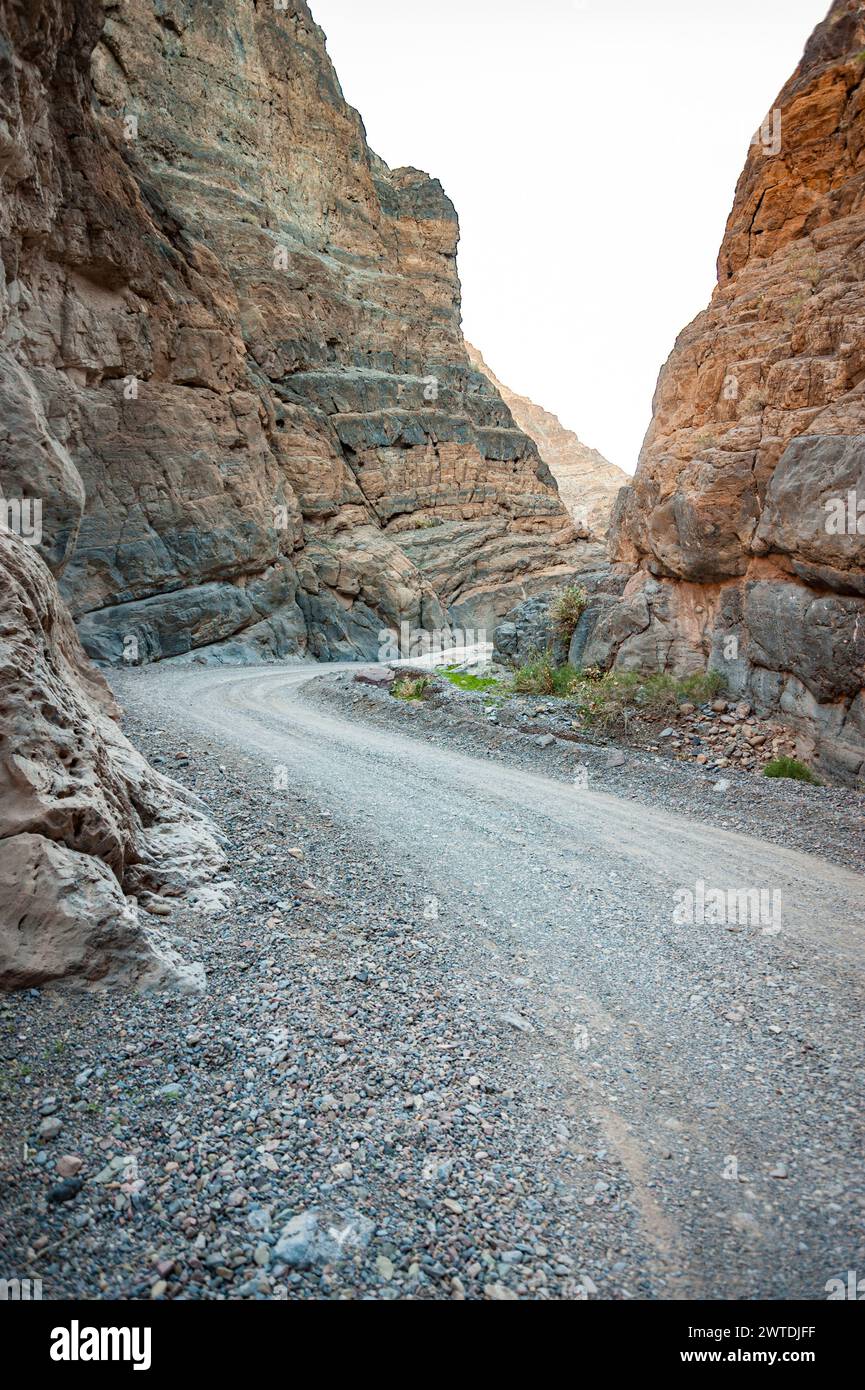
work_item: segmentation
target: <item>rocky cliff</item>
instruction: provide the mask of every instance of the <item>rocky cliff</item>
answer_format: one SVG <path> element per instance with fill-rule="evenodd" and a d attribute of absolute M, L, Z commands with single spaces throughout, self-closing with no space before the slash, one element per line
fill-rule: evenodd
<path fill-rule="evenodd" d="M 201 967 L 186 965 L 157 922 L 170 912 L 170 902 L 213 875 L 225 860 L 205 820 L 178 786 L 151 770 L 118 730 L 115 705 L 106 685 L 87 660 L 49 572 L 32 547 L 16 537 L 0 533 L 0 989 L 74 978 L 103 983 L 123 979 L 149 985 L 165 981 L 197 989 L 204 983 Z"/>
<path fill-rule="evenodd" d="M 584 555 L 548 470 L 493 388 L 468 362 L 460 328 L 456 213 L 438 183 L 414 169 L 389 170 L 368 148 L 360 117 L 344 102 L 320 32 L 303 0 L 106 0 L 0 0 L 0 650 L 4 686 L 0 715 L 0 987 L 68 978 L 201 981 L 154 926 L 172 897 L 213 874 L 223 857 L 205 822 L 174 785 L 148 768 L 120 734 L 109 692 L 86 660 L 59 589 L 88 654 L 109 664 L 192 654 L 199 660 L 375 655 L 383 628 L 486 625 L 514 601 L 580 569 Z"/>
<path fill-rule="evenodd" d="M 586 445 L 554 415 L 528 398 L 515 393 L 499 380 L 476 348 L 467 343 L 468 357 L 473 366 L 486 377 L 505 402 L 517 426 L 534 441 L 543 460 L 550 468 L 563 502 L 580 534 L 588 533 L 603 538 L 608 532 L 614 505 L 621 488 L 630 482 L 628 475 L 596 450 Z"/>
<path fill-rule="evenodd" d="M 865 16 L 858 5 L 839 0 L 809 41 L 800 65 L 777 99 L 749 153 L 719 256 L 718 283 L 709 307 L 681 334 L 658 382 L 653 417 L 634 482 L 617 504 L 612 550 L 614 558 L 636 568 L 623 602 L 593 615 L 595 628 L 584 659 L 623 666 L 686 670 L 709 662 L 726 672 L 732 688 L 762 706 L 783 711 L 801 731 L 803 751 L 843 778 L 865 777 L 865 175 Z"/>
<path fill-rule="evenodd" d="M 44 505 L 42 553 L 57 573 L 88 653 L 107 662 L 144 661 L 200 649 L 202 660 L 305 653 L 324 658 L 376 654 L 381 628 L 487 624 L 515 600 L 580 566 L 580 548 L 547 468 L 494 389 L 469 363 L 461 334 L 456 214 L 438 182 L 413 169 L 390 170 L 368 148 L 361 119 L 344 101 L 321 34 L 303 0 L 278 5 L 227 0 L 129 0 L 121 5 L 48 0 L 36 6 L 5 6 L 2 249 L 6 289 L 0 289 L 0 380 L 3 396 L 2 484 L 7 496 L 40 497 Z"/>

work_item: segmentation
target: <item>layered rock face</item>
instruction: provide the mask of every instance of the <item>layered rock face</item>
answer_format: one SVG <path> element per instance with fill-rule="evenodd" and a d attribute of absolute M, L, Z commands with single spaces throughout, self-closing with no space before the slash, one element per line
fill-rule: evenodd
<path fill-rule="evenodd" d="M 360 118 L 344 101 L 319 30 L 303 0 L 242 5 L 236 0 L 129 0 L 121 6 L 48 0 L 35 7 L 7 6 L 4 84 L 2 251 L 6 285 L 0 305 L 0 379 L 4 396 L 3 489 L 44 500 L 43 554 L 58 574 L 88 653 L 107 662 L 150 660 L 198 649 L 203 660 L 294 654 L 328 658 L 376 655 L 381 629 L 492 623 L 516 599 L 581 566 L 580 548 L 549 473 L 493 388 L 468 362 L 460 330 L 456 213 L 437 182 L 413 169 L 390 170 L 369 150 Z"/>
<path fill-rule="evenodd" d="M 74 978 L 105 983 L 122 978 L 145 986 L 165 982 L 196 988 L 203 984 L 202 968 L 182 964 L 179 954 L 139 908 L 153 906 L 210 877 L 225 860 L 205 820 L 175 785 L 151 770 L 120 732 L 110 691 L 87 660 L 52 577 L 32 547 L 16 537 L 0 534 L 0 989 Z"/>
<path fill-rule="evenodd" d="M 637 568 L 622 603 L 596 614 L 585 659 L 623 666 L 686 670 L 709 663 L 726 672 L 733 690 L 788 716 L 801 731 L 803 751 L 835 774 L 854 781 L 865 776 L 865 229 L 865 20 L 858 4 L 836 3 L 810 40 L 799 68 L 780 94 L 748 157 L 721 248 L 716 289 L 709 307 L 682 333 L 658 381 L 653 417 L 634 482 L 617 503 L 612 539 L 612 557 Z"/>
<path fill-rule="evenodd" d="M 487 378 L 501 396 L 510 411 L 517 426 L 534 441 L 543 460 L 550 468 L 563 502 L 579 533 L 604 538 L 608 533 L 613 509 L 620 490 L 630 482 L 629 476 L 600 453 L 586 445 L 554 415 L 528 398 L 515 393 L 498 379 L 478 349 L 467 343 L 467 351 L 471 364 Z"/>
<path fill-rule="evenodd" d="M 88 665 L 56 583 L 90 655 L 106 662 L 139 662 L 194 652 L 199 660 L 375 655 L 382 629 L 492 623 L 520 595 L 569 577 L 585 558 L 548 471 L 491 386 L 468 362 L 460 331 L 456 215 L 438 183 L 412 169 L 390 171 L 367 147 L 361 120 L 344 102 L 320 32 L 302 0 L 129 0 L 121 6 L 96 0 L 0 0 L 0 664 L 0 987 L 71 978 L 200 981 L 151 924 L 169 899 L 216 872 L 223 854 L 199 813 L 173 784 L 150 771 L 120 734 L 107 688 Z"/>

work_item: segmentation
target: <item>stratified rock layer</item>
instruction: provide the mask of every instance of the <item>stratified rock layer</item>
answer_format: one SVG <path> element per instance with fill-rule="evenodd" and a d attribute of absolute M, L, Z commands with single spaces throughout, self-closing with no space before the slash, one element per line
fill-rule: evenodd
<path fill-rule="evenodd" d="M 628 475 L 597 451 L 586 445 L 554 415 L 528 398 L 515 393 L 498 379 L 477 348 L 467 343 L 467 351 L 471 364 L 487 378 L 503 399 L 519 428 L 533 440 L 543 461 L 548 465 L 557 485 L 561 497 L 580 535 L 589 534 L 602 538 L 607 535 L 614 505 L 620 490 L 630 482 Z"/>
<path fill-rule="evenodd" d="M 856 506 L 865 502 L 865 19 L 859 5 L 836 2 L 809 42 L 801 64 L 774 104 L 741 177 L 718 262 L 718 284 L 709 307 L 681 334 L 658 382 L 653 415 L 634 482 L 617 504 L 612 540 L 612 557 L 639 567 L 623 599 L 596 622 L 587 656 L 604 664 L 686 669 L 711 662 L 727 673 L 732 688 L 788 715 L 801 731 L 803 752 L 845 779 L 865 776 L 865 520 L 857 527 Z"/>
<path fill-rule="evenodd" d="M 414 169 L 390 170 L 368 149 L 360 117 L 345 104 L 320 32 L 302 0 L 276 5 L 229 0 L 45 0 L 29 5 L 0 0 L 0 665 L 0 986 L 59 979 L 174 978 L 197 983 L 139 910 L 211 876 L 222 857 L 202 818 L 140 760 L 113 723 L 107 691 L 87 664 L 52 577 L 60 584 L 89 655 L 107 662 L 140 662 L 195 652 L 197 660 L 375 655 L 383 630 L 491 623 L 519 597 L 578 570 L 584 555 L 548 471 L 489 383 L 468 363 L 460 331 L 456 213 L 438 184 Z M 26 511 L 38 553 L 15 538 Z"/>
<path fill-rule="evenodd" d="M 302 0 L 253 5 L 231 0 L 130 0 L 121 7 L 49 0 L 32 14 L 8 6 L 4 200 L 0 226 L 7 287 L 0 291 L 0 375 L 12 424 L 2 453 L 3 489 L 45 499 L 43 554 L 58 572 L 87 650 L 102 661 L 143 661 L 200 650 L 214 660 L 307 653 L 322 658 L 376 654 L 381 629 L 491 622 L 523 595 L 580 567 L 580 548 L 549 472 L 492 387 L 468 362 L 461 333 L 456 214 L 438 182 L 413 169 L 390 170 L 369 150 L 360 118 L 344 101 L 320 31 Z"/>

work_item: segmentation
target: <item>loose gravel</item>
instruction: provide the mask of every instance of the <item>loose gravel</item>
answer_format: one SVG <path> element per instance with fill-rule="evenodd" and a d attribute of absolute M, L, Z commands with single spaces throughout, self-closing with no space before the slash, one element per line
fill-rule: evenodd
<path fill-rule="evenodd" d="M 861 981 L 844 957 L 801 938 L 705 927 L 672 930 L 650 870 L 599 843 L 562 842 L 561 786 L 586 765 L 592 786 L 623 798 L 623 845 L 640 805 L 664 807 L 853 867 L 860 862 L 861 799 L 845 791 L 769 783 L 759 795 L 714 794 L 696 769 L 626 750 L 624 764 L 608 766 L 617 750 L 591 743 L 539 745 L 545 734 L 507 733 L 461 702 L 451 713 L 402 704 L 341 674 L 304 687 L 303 709 L 332 735 L 317 764 L 305 739 L 292 736 L 291 705 L 261 719 L 261 747 L 238 716 L 236 734 L 203 717 L 222 710 L 218 673 L 177 675 L 165 669 L 119 677 L 134 743 L 201 797 L 228 838 L 231 882 L 214 893 L 211 915 L 173 905 L 166 924 L 184 957 L 205 963 L 206 996 L 30 991 L 0 1002 L 0 1153 L 0 1273 L 42 1278 L 44 1297 L 191 1299 L 547 1299 L 823 1296 L 824 1281 L 860 1264 L 865 1191 L 856 1039 L 861 1025 Z M 526 772 L 527 804 L 492 802 L 462 751 Z M 452 783 L 437 766 L 427 788 L 399 738 L 454 752 Z M 527 795 L 540 772 L 550 791 L 548 818 Z M 395 743 L 392 758 L 364 742 L 364 726 Z M 289 785 L 275 785 L 273 759 L 283 749 Z M 847 880 L 828 881 L 844 907 Z"/>

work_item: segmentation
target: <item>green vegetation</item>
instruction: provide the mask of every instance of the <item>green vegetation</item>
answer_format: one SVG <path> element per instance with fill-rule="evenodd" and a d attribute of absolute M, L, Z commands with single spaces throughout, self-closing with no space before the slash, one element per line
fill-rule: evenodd
<path fill-rule="evenodd" d="M 641 715 L 651 718 L 660 718 L 674 713 L 678 705 L 685 702 L 701 704 L 715 697 L 724 687 L 724 678 L 720 673 L 712 671 L 696 673 L 684 678 L 676 678 L 667 674 L 642 675 L 638 673 L 586 671 L 574 695 L 578 712 L 585 722 L 607 728 L 627 724 L 631 718 Z"/>
<path fill-rule="evenodd" d="M 563 697 L 571 694 L 578 679 L 578 674 L 574 668 L 569 665 L 556 667 L 548 654 L 537 654 L 532 656 L 526 664 L 516 670 L 512 679 L 511 688 L 517 694 L 549 695 Z"/>
<path fill-rule="evenodd" d="M 764 770 L 764 775 L 773 778 L 786 778 L 803 782 L 818 786 L 822 785 L 819 779 L 810 768 L 796 759 L 788 756 L 781 756 L 767 764 Z"/>
<path fill-rule="evenodd" d="M 563 590 L 552 603 L 549 610 L 550 617 L 558 637 L 569 643 L 588 603 L 588 593 L 583 585 L 570 585 Z"/>
<path fill-rule="evenodd" d="M 463 672 L 454 666 L 443 670 L 439 673 L 445 676 L 453 685 L 462 690 L 479 692 L 486 691 L 496 688 L 500 683 L 493 677 L 483 677 Z"/>
<path fill-rule="evenodd" d="M 391 689 L 391 694 L 396 698 L 405 701 L 418 701 L 423 699 L 426 691 L 430 684 L 430 677 L 411 678 L 405 677 L 395 681 Z"/>
<path fill-rule="evenodd" d="M 512 692 L 571 699 L 580 718 L 585 722 L 607 728 L 627 724 L 630 719 L 640 714 L 655 719 L 673 713 L 678 705 L 686 701 L 701 704 L 717 696 L 725 684 L 723 676 L 715 671 L 697 673 L 679 679 L 666 674 L 645 675 L 625 672 L 602 672 L 596 668 L 578 671 L 568 664 L 556 668 L 548 655 L 535 655 L 515 672 L 511 685 Z"/>

